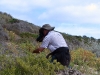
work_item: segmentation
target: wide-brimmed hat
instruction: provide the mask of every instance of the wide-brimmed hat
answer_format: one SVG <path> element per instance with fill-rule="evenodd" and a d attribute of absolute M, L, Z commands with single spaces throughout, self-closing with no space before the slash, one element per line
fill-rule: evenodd
<path fill-rule="evenodd" d="M 51 27 L 49 24 L 45 24 L 41 27 L 44 29 L 49 30 L 54 30 L 55 27 Z"/>

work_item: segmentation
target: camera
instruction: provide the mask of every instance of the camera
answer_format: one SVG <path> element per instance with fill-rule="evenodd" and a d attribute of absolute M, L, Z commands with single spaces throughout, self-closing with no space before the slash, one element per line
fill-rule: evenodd
<path fill-rule="evenodd" d="M 43 41 L 44 36 L 43 32 L 43 28 L 40 28 L 39 31 L 39 35 L 36 39 L 36 41 L 41 42 Z"/>

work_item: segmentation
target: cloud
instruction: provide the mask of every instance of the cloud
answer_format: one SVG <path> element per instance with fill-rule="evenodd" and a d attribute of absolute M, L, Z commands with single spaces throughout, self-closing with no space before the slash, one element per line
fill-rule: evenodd
<path fill-rule="evenodd" d="M 55 29 L 55 30 L 69 34 L 74 35 L 78 35 L 82 36 L 85 35 L 89 37 L 93 37 L 100 38 L 100 35 L 97 34 L 100 34 L 100 29 L 99 31 L 100 26 L 96 26 L 98 27 L 94 26 L 96 27 L 89 25 L 84 25 L 86 26 L 82 25 L 84 26 L 80 25 L 75 25 L 77 24 L 73 25 L 75 24 L 69 25 L 66 24 L 66 25 L 57 26 Z"/>
<path fill-rule="evenodd" d="M 15 0 L 17 1 L 11 0 L 1 0 L 0 2 L 0 6 L 5 7 L 12 10 L 21 11 L 25 12 L 30 11 L 34 9 L 41 8 L 48 8 L 52 6 L 52 0 L 38 0 L 40 1 L 36 0 Z"/>
<path fill-rule="evenodd" d="M 9 10 L 16 11 L 21 13 L 32 12 L 34 13 L 34 11 L 36 12 L 40 12 L 36 9 L 40 9 L 42 12 L 38 15 L 37 19 L 43 20 L 47 19 L 46 20 L 48 19 L 49 20 L 53 19 L 55 21 L 59 21 L 63 22 L 68 21 L 66 22 L 82 23 L 100 23 L 99 18 L 100 20 L 100 9 L 99 11 L 100 7 L 100 1 L 88 0 L 87 1 L 81 0 L 82 1 L 78 0 L 75 1 L 71 0 L 53 0 L 55 1 L 51 0 L 27 0 L 29 1 L 25 0 L 16 0 L 18 1 L 11 0 L 7 1 L 9 0 L 1 0 L 0 3 L 0 7 L 6 8 L 6 9 L 8 8 Z"/>
<path fill-rule="evenodd" d="M 0 6 L 4 7 L 5 8 L 10 10 L 22 12 L 26 12 L 30 10 L 31 10 L 30 7 L 30 5 L 26 2 L 28 1 L 20 0 L 15 1 L 13 0 L 1 0 L 0 2 Z"/>
<path fill-rule="evenodd" d="M 100 5 L 98 4 L 90 3 L 92 4 L 84 5 L 85 6 L 79 5 L 68 5 L 70 6 L 65 5 L 67 6 L 55 7 L 44 12 L 39 16 L 39 19 L 45 19 L 43 20 L 48 19 L 48 20 L 52 19 L 56 21 L 58 21 L 65 22 L 66 20 L 66 22 L 70 21 L 68 22 L 81 23 L 92 23 L 90 24 L 95 23 L 97 24 L 100 23 L 99 18 L 100 20 L 100 12 L 99 8 L 100 10 Z"/>

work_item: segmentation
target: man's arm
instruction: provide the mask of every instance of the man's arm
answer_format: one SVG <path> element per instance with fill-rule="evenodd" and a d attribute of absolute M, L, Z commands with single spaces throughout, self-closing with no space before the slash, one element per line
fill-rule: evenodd
<path fill-rule="evenodd" d="M 45 48 L 40 47 L 36 49 L 32 52 L 34 53 L 38 53 L 42 52 Z"/>

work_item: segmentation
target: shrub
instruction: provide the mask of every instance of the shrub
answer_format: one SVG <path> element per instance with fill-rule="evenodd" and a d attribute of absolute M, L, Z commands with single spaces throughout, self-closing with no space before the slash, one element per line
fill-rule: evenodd
<path fill-rule="evenodd" d="M 12 24 L 14 23 L 18 23 L 20 21 L 17 19 L 13 18 L 8 21 L 8 22 Z"/>
<path fill-rule="evenodd" d="M 30 33 L 22 33 L 19 35 L 23 38 L 30 38 L 31 37 L 36 38 L 38 35 Z"/>
<path fill-rule="evenodd" d="M 0 72 L 1 75 L 56 75 L 56 71 L 58 71 L 62 69 L 64 69 L 64 67 L 59 63 L 55 61 L 53 62 L 55 63 L 50 63 L 49 60 L 46 59 L 45 54 L 44 52 L 40 53 L 39 55 L 35 54 L 32 54 L 28 52 L 26 52 L 26 56 L 22 57 L 18 57 L 14 59 L 12 58 L 14 57 L 6 57 L 5 55 L 5 59 L 6 60 L 2 59 L 4 61 L 0 62 L 0 63 L 4 65 L 4 67 Z"/>
<path fill-rule="evenodd" d="M 83 65 L 84 63 L 90 66 L 92 66 L 95 62 L 96 55 L 91 52 L 92 51 L 85 50 L 81 48 L 79 48 L 79 49 L 71 51 L 71 58 L 72 60 L 71 61 L 76 64 L 79 65 Z"/>
<path fill-rule="evenodd" d="M 100 58 L 97 58 L 95 63 L 97 64 L 95 66 L 99 72 L 100 70 Z"/>

